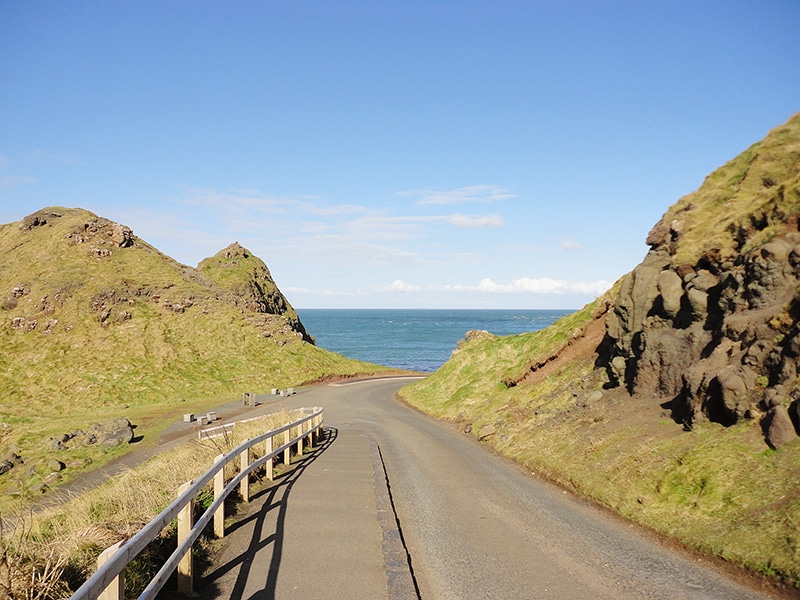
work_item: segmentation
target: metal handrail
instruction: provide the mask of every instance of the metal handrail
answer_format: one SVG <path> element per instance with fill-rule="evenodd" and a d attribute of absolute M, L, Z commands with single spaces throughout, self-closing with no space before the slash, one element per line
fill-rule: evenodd
<path fill-rule="evenodd" d="M 323 408 L 313 408 L 308 416 L 264 433 L 248 440 L 226 453 L 158 515 L 127 541 L 122 542 L 117 551 L 71 596 L 70 600 L 94 600 L 122 573 L 126 566 L 154 540 L 160 533 L 203 488 L 213 480 L 215 475 L 228 464 L 255 445 L 323 415 Z M 299 435 L 251 464 L 248 468 L 239 473 L 224 489 L 223 493 L 209 506 L 193 527 L 190 534 L 170 557 L 138 599 L 142 600 L 154 598 L 185 554 L 200 535 L 227 497 L 245 477 L 265 463 L 304 439 L 322 426 L 321 422 L 306 431 L 301 430 Z"/>

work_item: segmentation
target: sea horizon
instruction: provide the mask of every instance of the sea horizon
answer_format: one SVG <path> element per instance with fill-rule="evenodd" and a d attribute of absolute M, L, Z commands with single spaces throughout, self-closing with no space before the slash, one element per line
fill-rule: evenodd
<path fill-rule="evenodd" d="M 437 308 L 431 309 L 409 308 L 296 308 L 301 321 L 318 346 L 348 357 L 390 367 L 425 372 L 435 371 L 450 357 L 458 342 L 469 330 L 485 330 L 499 336 L 519 334 L 543 329 L 562 317 L 576 312 L 568 309 L 507 309 Z"/>

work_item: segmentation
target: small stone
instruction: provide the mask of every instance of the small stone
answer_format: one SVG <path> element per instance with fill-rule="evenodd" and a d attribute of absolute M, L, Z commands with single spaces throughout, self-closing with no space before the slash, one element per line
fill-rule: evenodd
<path fill-rule="evenodd" d="M 488 424 L 482 426 L 479 431 L 478 436 L 478 440 L 482 441 L 488 437 L 496 433 L 496 429 L 494 425 Z"/>
<path fill-rule="evenodd" d="M 47 464 L 49 469 L 55 472 L 61 471 L 66 468 L 66 465 L 60 461 L 56 459 L 50 459 Z"/>
<path fill-rule="evenodd" d="M 44 478 L 44 483 L 49 484 L 47 485 L 52 485 L 62 480 L 63 478 L 61 474 L 57 472 L 52 472 Z"/>
<path fill-rule="evenodd" d="M 596 390 L 593 392 L 587 397 L 586 402 L 588 403 L 592 403 L 597 402 L 602 399 L 603 395 L 602 391 L 598 390 Z"/>
<path fill-rule="evenodd" d="M 40 481 L 33 484 L 28 488 L 31 493 L 35 493 L 44 494 L 48 489 L 47 485 L 44 481 Z"/>

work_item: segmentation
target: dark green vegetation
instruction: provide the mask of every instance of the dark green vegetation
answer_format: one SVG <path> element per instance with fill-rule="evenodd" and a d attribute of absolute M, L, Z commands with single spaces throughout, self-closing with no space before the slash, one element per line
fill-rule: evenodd
<path fill-rule="evenodd" d="M 331 377 L 373 372 L 381 367 L 348 359 L 315 347 L 288 301 L 280 294 L 264 263 L 236 243 L 203 262 L 198 270 L 178 263 L 135 236 L 131 230 L 81 209 L 47 208 L 16 223 L 0 225 L 0 462 L 16 463 L 0 480 L 4 508 L 29 500 L 46 477 L 50 486 L 82 469 L 89 462 L 95 467 L 129 448 L 128 444 L 114 448 L 82 447 L 54 454 L 46 440 L 120 416 L 129 418 L 144 443 L 154 443 L 157 433 L 184 413 L 195 412 L 241 397 L 243 391 L 263 393 L 274 387 L 284 388 Z M 48 462 L 55 458 L 68 467 L 54 477 Z"/>
<path fill-rule="evenodd" d="M 470 333 L 451 359 L 435 374 L 402 390 L 403 399 L 433 415 L 459 423 L 466 431 L 534 471 L 644 526 L 703 553 L 724 559 L 772 582 L 800 590 L 800 256 L 800 114 L 712 174 L 699 190 L 679 200 L 648 235 L 650 250 L 642 263 L 596 302 L 540 332 L 502 338 L 483 333 Z"/>

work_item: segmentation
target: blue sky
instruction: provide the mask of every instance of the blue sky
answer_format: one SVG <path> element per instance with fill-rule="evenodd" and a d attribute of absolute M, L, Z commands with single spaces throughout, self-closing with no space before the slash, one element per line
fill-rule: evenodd
<path fill-rule="evenodd" d="M 281 289 L 296 307 L 579 308 L 636 265 L 646 253 L 645 236 L 671 203 L 700 186 L 705 176 L 800 110 L 800 4 L 796 1 L 478 1 L 194 2 L 182 1 L 72 2 L 0 2 L 0 222 L 13 222 L 45 206 L 81 207 L 133 227 L 134 233 L 181 262 L 193 265 L 236 240 L 264 259 Z"/>

